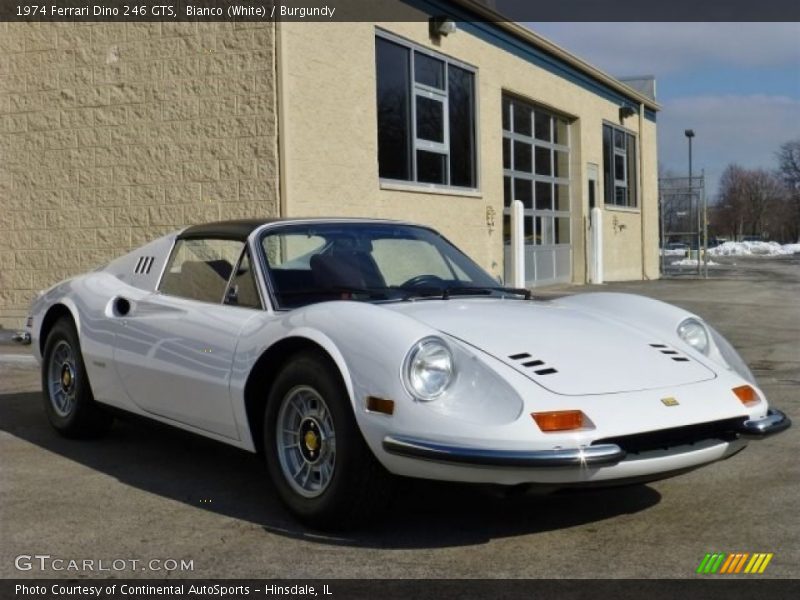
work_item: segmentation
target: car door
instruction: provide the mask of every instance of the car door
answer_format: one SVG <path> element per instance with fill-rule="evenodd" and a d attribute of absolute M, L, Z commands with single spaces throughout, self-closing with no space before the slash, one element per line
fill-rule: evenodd
<path fill-rule="evenodd" d="M 131 303 L 128 312 L 120 319 L 114 354 L 116 367 L 123 387 L 134 403 L 144 411 L 232 439 L 238 438 L 229 392 L 231 367 L 240 332 L 249 320 L 257 317 L 262 307 L 248 251 L 242 241 L 211 239 L 179 239 L 174 247 L 157 291 Z"/>

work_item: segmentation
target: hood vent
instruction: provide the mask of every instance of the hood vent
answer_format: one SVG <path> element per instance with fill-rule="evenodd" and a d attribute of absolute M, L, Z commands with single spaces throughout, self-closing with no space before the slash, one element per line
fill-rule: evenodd
<path fill-rule="evenodd" d="M 550 375 L 558 372 L 557 369 L 546 366 L 544 361 L 537 359 L 533 359 L 529 353 L 519 353 L 508 356 L 511 360 L 519 363 L 523 367 L 534 370 L 532 371 L 537 375 Z"/>
<path fill-rule="evenodd" d="M 679 362 L 689 362 L 689 358 L 686 357 L 676 350 L 673 349 L 664 344 L 656 343 L 650 344 L 650 348 L 651 347 L 658 350 L 663 354 L 669 357 L 674 361 Z"/>

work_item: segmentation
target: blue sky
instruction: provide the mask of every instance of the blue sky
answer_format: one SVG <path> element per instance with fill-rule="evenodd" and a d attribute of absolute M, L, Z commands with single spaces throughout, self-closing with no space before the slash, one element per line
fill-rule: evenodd
<path fill-rule="evenodd" d="M 662 167 L 685 175 L 688 163 L 685 129 L 694 129 L 694 169 L 705 169 L 710 191 L 715 192 L 721 171 L 732 161 L 746 167 L 775 168 L 775 154 L 781 143 L 800 137 L 800 23 L 526 23 L 530 28 L 614 76 L 655 75 L 657 80 L 657 99 L 663 108 L 658 116 L 659 162 Z"/>

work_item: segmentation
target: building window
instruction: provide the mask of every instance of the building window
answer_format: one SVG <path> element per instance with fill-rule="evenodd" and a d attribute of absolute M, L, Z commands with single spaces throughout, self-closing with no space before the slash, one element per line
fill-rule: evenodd
<path fill-rule="evenodd" d="M 605 197 L 605 204 L 610 205 L 634 208 L 638 206 L 636 164 L 636 136 L 620 128 L 604 123 L 603 128 L 603 146 Z"/>
<path fill-rule="evenodd" d="M 521 200 L 524 207 L 524 228 L 526 244 L 537 246 L 570 245 L 569 134 L 569 124 L 567 120 L 537 106 L 509 96 L 503 96 L 502 111 L 505 215 L 508 219 L 512 200 Z M 510 235 L 510 227 L 505 227 L 506 235 Z"/>
<path fill-rule="evenodd" d="M 473 188 L 477 187 L 476 150 L 475 71 L 468 66 L 380 33 L 376 38 L 376 63 L 378 126 L 378 157 L 380 178 L 386 179 L 456 187 Z"/>

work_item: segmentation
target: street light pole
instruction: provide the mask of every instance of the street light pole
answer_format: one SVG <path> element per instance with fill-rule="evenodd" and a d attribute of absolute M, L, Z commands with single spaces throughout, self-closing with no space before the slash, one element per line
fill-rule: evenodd
<path fill-rule="evenodd" d="M 692 167 L 692 140 L 695 135 L 694 131 L 691 129 L 686 129 L 684 133 L 688 141 L 688 149 L 689 157 L 688 169 L 690 209 L 691 211 L 695 204 L 693 190 Z M 700 274 L 700 219 L 699 202 L 696 206 L 697 222 L 697 237 L 696 235 L 697 245 L 698 275 Z"/>

